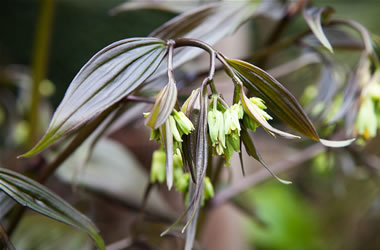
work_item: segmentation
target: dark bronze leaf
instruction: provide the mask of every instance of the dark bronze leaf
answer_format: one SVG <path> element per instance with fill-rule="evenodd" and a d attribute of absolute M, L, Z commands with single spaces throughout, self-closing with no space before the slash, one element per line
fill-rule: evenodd
<path fill-rule="evenodd" d="M 88 234 L 96 244 L 99 249 L 105 249 L 104 243 L 95 226 L 89 219 L 62 199 L 50 191 L 40 184 L 24 176 L 10 170 L 0 168 L 0 189 L 21 205 L 31 209 L 46 216 L 74 227 Z"/>
<path fill-rule="evenodd" d="M 280 119 L 289 126 L 303 135 L 320 142 L 326 146 L 333 147 L 343 147 L 352 143 L 355 139 L 351 139 L 340 141 L 332 141 L 320 139 L 316 130 L 301 106 L 293 95 L 275 79 L 263 70 L 244 61 L 225 58 L 226 61 L 232 69 L 235 75 L 251 93 L 265 101 L 265 105 Z M 288 134 L 268 126 L 263 126 L 268 132 L 282 134 L 280 135 L 288 136 Z M 243 92 L 241 97 L 243 106 L 248 103 Z M 248 108 L 245 110 L 251 110 L 252 116 L 254 116 L 254 110 Z M 259 123 L 266 125 L 264 120 L 260 119 Z M 250 117 L 254 119 L 256 117 Z"/>
<path fill-rule="evenodd" d="M 57 109 L 54 115 L 47 131 L 44 136 L 36 146 L 22 156 L 26 157 L 38 153 L 62 137 L 71 132 L 76 130 L 97 116 L 103 111 L 131 93 L 143 83 L 156 69 L 160 64 L 166 53 L 167 47 L 164 41 L 154 38 L 133 38 L 119 41 L 107 46 L 90 59 L 78 73 L 71 83 L 61 103 Z"/>
<path fill-rule="evenodd" d="M 325 47 L 332 53 L 333 53 L 333 49 L 322 28 L 322 19 L 327 17 L 335 11 L 331 8 L 329 7 L 323 8 L 311 7 L 311 8 L 303 10 L 303 14 L 304 18 L 312 31 L 314 34 L 324 47 Z"/>
<path fill-rule="evenodd" d="M 251 93 L 264 100 L 268 109 L 289 126 L 298 132 L 314 140 L 319 141 L 319 138 L 316 130 L 299 103 L 292 94 L 275 79 L 261 69 L 246 62 L 238 60 L 225 59 L 232 68 L 234 72 Z"/>

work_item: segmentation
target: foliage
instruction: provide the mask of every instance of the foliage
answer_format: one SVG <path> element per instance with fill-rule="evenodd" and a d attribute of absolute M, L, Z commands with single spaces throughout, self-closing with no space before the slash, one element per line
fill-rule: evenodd
<path fill-rule="evenodd" d="M 95 146 L 108 131 L 121 129 L 117 123 L 125 116 L 124 123 L 142 117 L 141 110 L 135 112 L 134 108 L 144 106 L 145 124 L 151 131 L 151 140 L 158 141 L 159 148 L 153 152 L 150 173 L 150 181 L 143 196 L 143 211 L 152 188 L 166 181 L 168 191 L 174 187 L 184 198 L 185 210 L 160 236 L 169 235 L 183 221 L 182 233 L 186 232 L 184 250 L 190 250 L 195 246 L 198 222 L 202 222 L 202 212 L 231 198 L 227 189 L 219 194 L 219 184 L 223 180 L 220 174 L 222 165 L 232 165 L 233 152 L 239 153 L 242 172 L 244 176 L 243 149 L 281 183 L 289 184 L 268 167 L 255 144 L 254 136 L 260 126 L 267 134 L 292 139 L 299 139 L 303 136 L 331 148 L 347 147 L 349 154 L 355 155 L 368 140 L 376 137 L 380 122 L 379 63 L 376 47 L 377 39 L 363 26 L 355 21 L 334 18 L 332 8 L 319 8 L 301 0 L 294 3 L 245 1 L 233 3 L 224 2 L 202 5 L 180 14 L 158 27 L 146 37 L 128 38 L 114 42 L 98 52 L 81 68 L 68 87 L 62 100 L 54 113 L 43 137 L 28 151 L 20 156 L 24 158 L 34 156 L 62 144 L 57 141 L 68 141 L 49 164 L 45 164 L 46 152 L 38 167 L 44 166 L 41 171 L 30 178 L 10 170 L 0 169 L 0 189 L 18 203 L 35 211 L 88 233 L 100 250 L 105 248 L 103 241 L 92 222 L 84 215 L 40 184 L 44 182 L 89 138 L 90 142 L 83 145 L 87 153 L 80 165 L 85 166 L 90 159 Z M 295 230 L 297 235 L 304 233 L 302 248 L 316 248 L 311 235 L 313 221 L 299 220 L 299 216 L 308 217 L 307 208 L 289 193 L 270 189 L 262 191 L 259 196 L 263 207 L 258 214 L 270 223 L 271 230 L 252 229 L 260 247 L 278 249 L 293 249 L 294 242 L 287 240 L 295 237 L 282 232 Z M 308 87 L 303 99 L 308 107 L 305 111 L 294 95 L 265 68 L 269 58 L 295 44 L 300 46 L 297 70 L 309 64 L 300 59 L 307 54 L 312 54 L 322 67 L 320 85 Z M 217 42 L 236 31 L 241 25 L 251 20 L 257 21 L 263 14 L 279 24 L 263 49 L 243 60 L 229 58 L 214 47 Z M 54 10 L 53 6 L 43 2 L 40 32 L 36 39 L 37 46 L 42 52 L 36 54 L 34 74 L 42 74 L 47 66 L 46 61 L 37 59 L 47 52 L 42 45 L 48 43 L 50 26 L 46 25 Z M 35 143 L 37 114 L 43 77 L 34 77 L 31 102 L 28 138 L 30 143 Z M 204 52 L 209 56 L 208 70 L 198 72 L 190 81 L 179 74 L 182 65 Z M 344 49 L 353 47 L 361 53 L 356 64 L 348 71 L 338 63 L 335 54 L 340 47 Z M 232 103 L 228 103 L 218 88 L 216 74 L 223 69 L 233 89 Z M 303 17 L 307 29 L 289 38 L 283 38 L 283 30 L 298 15 Z M 113 14 L 150 8 L 168 11 L 166 5 L 139 5 L 133 2 L 114 9 Z M 13 213 L 20 216 L 8 215 L 10 234 L 24 211 L 14 208 Z M 345 47 L 333 36 L 332 31 L 349 38 Z M 180 80 L 193 91 L 182 99 Z M 277 217 L 271 208 L 281 205 L 286 213 Z M 279 121 L 283 122 L 298 135 L 280 129 Z M 5 233 L 0 238 L 9 248 L 13 247 Z M 342 28 L 349 28 L 359 34 L 359 40 Z M 0 123 L 5 121 L 7 113 L 0 109 Z M 369 165 L 375 165 L 362 157 L 355 157 Z M 241 186 L 231 186 L 232 193 L 236 193 Z M 132 238 L 131 244 L 138 244 L 140 239 Z M 200 82 L 199 86 L 189 85 L 193 81 Z M 317 150 L 303 162 L 317 155 Z M 290 73 L 289 66 L 290 62 L 283 67 Z M 289 229 L 289 220 L 296 222 Z M 279 9 L 279 16 L 271 9 Z M 352 146 L 356 136 L 359 142 Z"/>

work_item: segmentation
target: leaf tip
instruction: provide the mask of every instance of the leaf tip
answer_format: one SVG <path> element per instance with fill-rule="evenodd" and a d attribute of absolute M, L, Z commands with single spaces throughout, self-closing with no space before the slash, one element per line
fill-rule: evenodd
<path fill-rule="evenodd" d="M 349 145 L 356 140 L 356 138 L 352 138 L 350 139 L 338 141 L 330 140 L 321 139 L 319 140 L 321 144 L 327 147 L 339 148 L 340 147 L 345 147 Z"/>

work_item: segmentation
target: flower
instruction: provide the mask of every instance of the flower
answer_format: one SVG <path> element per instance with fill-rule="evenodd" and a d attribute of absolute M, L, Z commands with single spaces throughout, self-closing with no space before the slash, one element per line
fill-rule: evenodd
<path fill-rule="evenodd" d="M 151 169 L 150 174 L 151 182 L 153 183 L 157 182 L 162 183 L 165 181 L 166 173 L 166 167 L 165 165 L 166 155 L 163 149 L 161 148 L 157 150 L 156 150 L 153 152 Z"/>
<path fill-rule="evenodd" d="M 173 114 L 172 115 L 181 133 L 188 135 L 190 132 L 194 130 L 194 127 L 192 123 L 188 117 L 181 111 L 179 112 L 175 110 L 173 110 Z"/>

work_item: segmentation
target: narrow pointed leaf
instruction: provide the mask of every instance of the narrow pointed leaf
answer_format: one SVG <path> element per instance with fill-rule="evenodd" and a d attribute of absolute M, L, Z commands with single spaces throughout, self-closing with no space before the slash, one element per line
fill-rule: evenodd
<path fill-rule="evenodd" d="M 326 146 L 335 147 L 346 146 L 354 140 L 337 141 L 321 140 L 315 128 L 301 106 L 293 95 L 275 79 L 263 70 L 255 66 L 243 61 L 224 58 L 231 67 L 234 73 L 244 85 L 249 90 L 256 96 L 263 99 L 268 109 L 289 126 L 298 132 L 312 139 L 320 142 Z M 241 97 L 243 108 L 246 104 L 245 111 L 249 110 L 251 113 L 251 118 L 256 119 L 261 117 L 254 114 L 259 113 L 255 111 L 254 105 L 249 105 L 249 101 L 242 90 Z M 292 135 L 267 126 L 265 119 L 260 119 L 259 123 L 269 132 L 276 133 L 285 136 L 295 137 Z"/>
<path fill-rule="evenodd" d="M 106 47 L 99 52 L 87 62 L 72 81 L 61 103 L 57 109 L 54 115 L 47 131 L 44 136 L 37 145 L 23 156 L 30 156 L 40 152 L 60 138 L 81 127 L 109 107 L 128 95 L 141 85 L 156 69 L 160 64 L 166 53 L 167 47 L 164 41 L 154 38 L 134 38 L 118 41 Z"/>
<path fill-rule="evenodd" d="M 188 221 L 190 221 L 190 223 L 188 227 L 186 232 L 185 245 L 184 250 L 191 250 L 193 247 L 195 239 L 197 226 L 197 222 L 201 203 L 198 203 L 194 209 L 194 213 L 195 212 L 193 217 L 190 217 L 193 215 L 189 214 L 188 215 Z M 190 199 L 193 199 L 195 195 L 196 184 L 194 183 L 190 183 L 190 196 L 189 194 Z"/>
<path fill-rule="evenodd" d="M 195 167 L 196 151 L 197 133 L 193 132 L 188 135 L 184 135 L 183 138 L 184 141 L 182 145 L 183 149 L 185 163 L 188 169 L 191 174 L 192 180 L 196 184 Z M 199 127 L 199 116 L 200 112 L 199 105 L 200 96 L 199 98 L 200 88 L 194 90 L 191 95 L 186 101 L 183 105 L 181 109 L 190 120 L 195 128 Z"/>
<path fill-rule="evenodd" d="M 352 138 L 352 139 L 343 140 L 339 141 L 329 140 L 320 139 L 320 142 L 324 145 L 328 147 L 337 147 L 337 148 L 341 147 L 345 147 L 349 145 L 356 140 L 354 139 L 356 138 Z"/>
<path fill-rule="evenodd" d="M 10 170 L 0 168 L 0 189 L 21 205 L 29 208 L 39 213 L 66 224 L 74 227 L 88 234 L 93 240 L 99 249 L 105 249 L 104 243 L 95 226 L 89 219 L 62 199 L 40 184 L 24 176 Z"/>
<path fill-rule="evenodd" d="M 189 225 L 195 225 L 193 221 L 197 216 L 199 209 L 199 205 L 201 201 L 203 189 L 203 182 L 206 172 L 208 157 L 208 146 L 207 123 L 207 113 L 208 108 L 207 95 L 207 89 L 205 83 L 197 98 L 200 98 L 200 106 L 198 122 L 198 129 L 195 129 L 196 133 L 191 134 L 196 134 L 195 159 L 194 165 L 195 167 L 195 176 L 196 182 L 191 184 L 192 190 L 188 207 L 186 209 L 180 217 L 167 229 L 160 235 L 163 236 L 169 232 L 179 223 L 187 216 L 188 221 L 182 230 L 183 233 Z"/>
<path fill-rule="evenodd" d="M 170 127 L 170 123 L 167 119 L 163 126 L 160 128 L 161 138 L 163 138 L 163 140 L 166 156 L 166 178 L 168 189 L 171 190 L 173 183 L 173 135 Z"/>
<path fill-rule="evenodd" d="M 168 118 L 172 112 L 177 100 L 177 90 L 175 81 L 173 78 L 169 78 L 169 82 L 162 90 L 157 97 L 156 101 L 148 118 L 146 124 L 147 126 L 153 128 L 151 129 L 156 129 L 163 125 Z"/>
<path fill-rule="evenodd" d="M 251 156 L 261 164 L 275 179 L 284 184 L 290 184 L 293 182 L 284 180 L 279 177 L 274 173 L 272 172 L 263 159 L 257 150 L 251 137 L 246 129 L 242 129 L 241 132 L 241 137 L 247 153 L 250 157 Z"/>
<path fill-rule="evenodd" d="M 296 131 L 314 140 L 319 141 L 319 137 L 316 130 L 308 117 L 294 96 L 283 86 L 275 79 L 263 70 L 246 62 L 238 60 L 225 59 L 232 68 L 234 72 L 248 90 L 256 96 L 264 100 L 266 107 L 285 123 Z"/>
<path fill-rule="evenodd" d="M 132 0 L 121 4 L 118 6 L 110 10 L 109 13 L 111 15 L 116 15 L 130 11 L 143 10 L 156 10 L 168 12 L 177 14 L 190 9 L 196 7 L 199 3 L 195 1 L 194 2 L 190 1 L 184 2 L 180 4 L 176 4 L 176 2 L 172 1 L 146 1 Z"/>
<path fill-rule="evenodd" d="M 303 10 L 303 14 L 304 18 L 312 31 L 314 34 L 324 47 L 325 47 L 332 53 L 333 53 L 333 49 L 323 30 L 322 25 L 322 18 L 326 18 L 329 15 L 334 11 L 331 7 L 323 8 L 311 7 L 313 8 L 305 9 Z"/>

